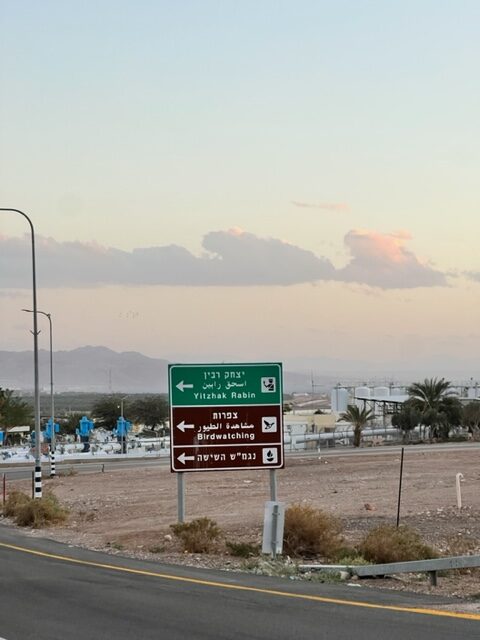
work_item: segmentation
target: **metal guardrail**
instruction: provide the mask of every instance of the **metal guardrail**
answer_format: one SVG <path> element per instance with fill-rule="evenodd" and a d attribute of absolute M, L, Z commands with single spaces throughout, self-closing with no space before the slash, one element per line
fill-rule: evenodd
<path fill-rule="evenodd" d="M 480 555 L 470 555 L 468 556 L 459 556 L 425 560 L 393 563 L 372 565 L 300 565 L 299 569 L 303 571 L 312 571 L 312 570 L 337 572 L 344 571 L 359 577 L 368 577 L 381 576 L 402 573 L 428 573 L 432 586 L 436 586 L 437 582 L 437 572 L 442 571 L 459 569 L 480 567 Z"/>

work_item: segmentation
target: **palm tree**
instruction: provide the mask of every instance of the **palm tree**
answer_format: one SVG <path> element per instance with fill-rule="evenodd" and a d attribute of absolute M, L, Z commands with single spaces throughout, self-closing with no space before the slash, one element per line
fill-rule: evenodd
<path fill-rule="evenodd" d="M 443 378 L 439 379 L 435 377 L 430 379 L 426 379 L 422 382 L 412 384 L 407 390 L 410 397 L 411 405 L 421 412 L 422 423 L 426 426 L 430 427 L 431 435 L 435 437 L 440 436 L 447 439 L 451 424 L 458 424 L 461 419 L 461 408 L 459 400 L 451 395 L 453 393 L 450 382 Z"/>
<path fill-rule="evenodd" d="M 361 409 L 355 405 L 347 405 L 347 411 L 341 414 L 341 419 L 350 422 L 354 428 L 354 433 L 353 444 L 355 447 L 359 447 L 361 442 L 361 434 L 364 427 L 374 416 L 374 412 L 365 406 Z"/>
<path fill-rule="evenodd" d="M 439 379 L 435 377 L 430 379 L 425 379 L 423 383 L 414 383 L 406 390 L 412 399 L 412 403 L 424 413 L 428 410 L 433 410 L 438 411 L 440 407 L 443 397 L 451 393 L 450 386 L 450 382 L 443 378 Z"/>

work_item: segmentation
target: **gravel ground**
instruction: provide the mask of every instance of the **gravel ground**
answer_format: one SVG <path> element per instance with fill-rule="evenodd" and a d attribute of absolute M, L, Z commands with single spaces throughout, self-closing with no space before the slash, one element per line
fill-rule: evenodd
<path fill-rule="evenodd" d="M 123 555 L 156 559 L 160 562 L 234 570 L 258 570 L 258 559 L 240 559 L 227 554 L 224 546 L 215 554 L 183 554 L 169 526 L 177 521 L 176 477 L 164 465 L 154 467 L 68 475 L 45 481 L 44 490 L 52 489 L 61 502 L 69 507 L 71 514 L 65 525 L 31 533 L 86 547 Z M 386 448 L 382 451 L 365 449 L 361 455 L 348 455 L 342 451 L 333 455 L 304 457 L 288 457 L 285 469 L 278 471 L 278 498 L 288 504 L 306 503 L 334 514 L 341 519 L 347 545 L 356 544 L 367 530 L 380 523 L 396 523 L 400 455 Z M 406 448 L 400 523 L 414 527 L 427 542 L 446 555 L 480 554 L 480 453 L 478 449 L 419 451 L 413 446 Z M 215 520 L 222 529 L 226 540 L 261 544 L 264 504 L 269 498 L 269 474 L 264 471 L 186 473 L 186 520 L 205 516 Z M 480 609 L 480 569 L 450 573 L 438 578 L 438 587 L 431 587 L 427 576 L 402 574 L 392 579 L 359 581 L 362 585 L 432 593 L 470 599 L 474 608 Z M 464 508 L 456 508 L 455 477 L 457 472 L 463 473 L 462 492 Z M 25 480 L 9 484 L 28 491 L 31 486 Z M 279 572 L 264 562 L 264 571 Z"/>

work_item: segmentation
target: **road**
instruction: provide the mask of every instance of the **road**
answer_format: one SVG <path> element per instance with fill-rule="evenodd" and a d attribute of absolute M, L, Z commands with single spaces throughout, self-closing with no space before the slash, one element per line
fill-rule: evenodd
<path fill-rule="evenodd" d="M 2 579 L 2 595 L 0 599 L 0 637 L 6 640 L 141 640 L 221 640 L 291 640 L 297 638 L 340 640 L 383 638 L 390 640 L 449 640 L 477 640 L 480 636 L 480 614 L 456 613 L 433 608 L 446 603 L 445 599 L 394 592 L 379 592 L 365 588 L 284 580 L 246 574 L 213 571 L 170 566 L 118 557 L 70 547 L 41 538 L 26 536 L 9 527 L 0 526 L 0 563 Z"/>
<path fill-rule="evenodd" d="M 107 458 L 90 458 L 67 460 L 56 463 L 57 473 L 61 473 L 74 468 L 76 473 L 96 473 L 104 467 L 104 470 L 123 469 L 135 467 L 162 466 L 170 466 L 170 456 L 141 458 L 131 454 L 114 456 Z M 288 464 L 288 458 L 313 457 L 332 457 L 384 455 L 398 455 L 402 447 L 398 445 L 363 448 L 342 447 L 330 448 L 322 447 L 320 453 L 317 449 L 290 451 L 286 446 L 285 450 L 286 464 Z M 468 443 L 451 443 L 412 445 L 405 447 L 409 454 L 451 450 L 456 451 L 478 449 L 480 454 L 480 443 L 476 442 Z M 33 461 L 29 464 L 0 463 L 0 475 L 5 472 L 7 479 L 15 480 L 31 478 L 34 465 Z M 50 466 L 48 462 L 42 462 L 43 475 L 49 475 Z"/>

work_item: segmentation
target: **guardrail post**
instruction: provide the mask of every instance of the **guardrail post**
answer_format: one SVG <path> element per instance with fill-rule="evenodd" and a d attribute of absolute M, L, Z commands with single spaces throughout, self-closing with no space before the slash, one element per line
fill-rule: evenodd
<path fill-rule="evenodd" d="M 399 480 L 398 501 L 397 506 L 397 514 L 396 525 L 397 529 L 399 527 L 400 519 L 400 507 L 401 503 L 402 485 L 403 474 L 404 454 L 404 447 L 402 447 L 401 452 L 401 453 L 400 475 Z"/>
<path fill-rule="evenodd" d="M 456 476 L 456 490 L 457 504 L 457 508 L 460 509 L 462 508 L 461 484 L 461 481 L 464 477 L 462 473 L 457 473 Z"/>
<path fill-rule="evenodd" d="M 429 571 L 428 574 L 429 574 L 430 582 L 431 586 L 436 587 L 437 585 L 437 571 Z"/>
<path fill-rule="evenodd" d="M 7 474 L 3 473 L 3 504 L 5 504 L 6 500 L 6 475 Z"/>

